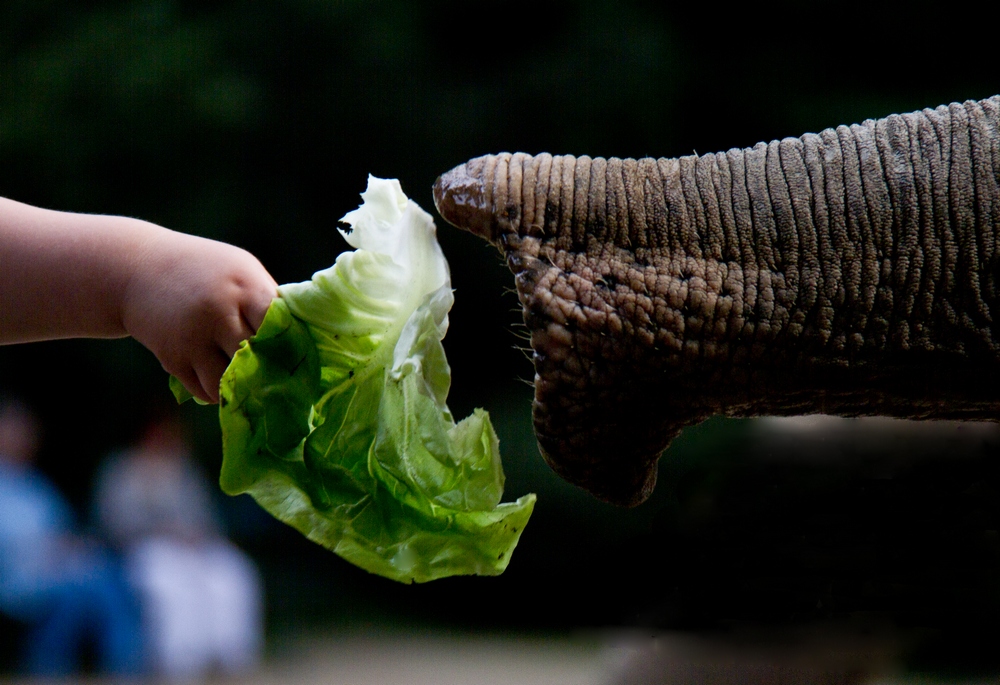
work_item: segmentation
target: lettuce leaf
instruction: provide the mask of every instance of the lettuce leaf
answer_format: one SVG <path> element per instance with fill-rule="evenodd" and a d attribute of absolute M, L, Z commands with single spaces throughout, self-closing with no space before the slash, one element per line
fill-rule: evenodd
<path fill-rule="evenodd" d="M 222 378 L 220 408 L 223 442 L 222 489 L 229 494 L 249 493 L 271 514 L 363 569 L 403 582 L 421 582 L 457 574 L 497 575 L 505 569 L 535 503 L 534 494 L 501 505 L 504 479 L 495 432 L 485 411 L 480 410 L 456 424 L 446 404 L 451 374 L 442 345 L 453 300 L 448 266 L 437 242 L 432 218 L 404 195 L 397 181 L 370 177 L 361 207 L 342 218 L 342 234 L 355 251 L 341 253 L 332 267 L 316 273 L 310 282 L 282 285 L 257 334 L 242 345 Z"/>

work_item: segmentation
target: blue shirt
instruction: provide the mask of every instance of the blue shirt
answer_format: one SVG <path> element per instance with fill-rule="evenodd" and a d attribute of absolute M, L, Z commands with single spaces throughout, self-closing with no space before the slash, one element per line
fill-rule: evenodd
<path fill-rule="evenodd" d="M 61 573 L 63 545 L 74 530 L 72 510 L 63 496 L 45 476 L 30 468 L 8 463 L 0 456 L 0 610 L 17 618 L 28 619 L 45 602 L 49 589 Z"/>

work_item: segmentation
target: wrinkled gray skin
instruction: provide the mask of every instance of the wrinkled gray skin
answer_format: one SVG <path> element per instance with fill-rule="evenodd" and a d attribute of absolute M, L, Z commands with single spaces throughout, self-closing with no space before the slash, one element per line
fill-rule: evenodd
<path fill-rule="evenodd" d="M 544 457 L 560 475 L 610 502 L 635 506 L 652 492 L 659 454 L 682 428 L 716 414 L 740 416 L 820 413 L 928 418 L 994 419 L 1000 416 L 1000 342 L 993 312 L 1000 312 L 1000 98 L 996 97 L 838 128 L 724 153 L 668 159 L 613 159 L 504 153 L 476 158 L 441 176 L 433 187 L 436 206 L 446 221 L 484 237 L 503 251 L 514 276 L 535 357 L 534 425 Z"/>

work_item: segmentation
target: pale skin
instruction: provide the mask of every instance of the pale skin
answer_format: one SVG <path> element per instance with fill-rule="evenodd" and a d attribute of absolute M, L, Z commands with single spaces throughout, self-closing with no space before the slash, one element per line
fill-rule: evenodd
<path fill-rule="evenodd" d="M 197 399 L 217 403 L 221 376 L 239 345 L 257 330 L 272 299 L 277 296 L 277 284 L 256 258 L 236 246 L 173 231 L 147 222 L 126 217 L 79 214 L 47 210 L 0 197 L 0 345 L 65 338 L 117 338 L 131 336 L 152 351 L 167 372 L 176 376 Z"/>

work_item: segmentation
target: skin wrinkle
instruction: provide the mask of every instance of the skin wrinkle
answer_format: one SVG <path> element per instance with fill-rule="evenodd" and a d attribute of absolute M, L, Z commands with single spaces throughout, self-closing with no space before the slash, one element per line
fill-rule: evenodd
<path fill-rule="evenodd" d="M 606 214 L 608 234 L 608 241 L 613 244 L 622 246 L 626 248 L 631 247 L 629 236 L 627 210 L 622 211 L 625 202 L 624 191 L 624 184 L 622 174 L 622 160 L 616 158 L 608 159 L 606 170 Z M 616 273 L 616 277 L 621 279 L 625 276 L 621 273 Z"/>
<path fill-rule="evenodd" d="M 623 188 L 623 196 L 622 213 L 626 219 L 624 224 L 629 244 L 636 250 L 647 247 L 646 227 L 647 225 L 641 181 L 638 177 L 638 163 L 634 160 L 623 160 L 622 168 Z"/>
<path fill-rule="evenodd" d="M 591 158 L 584 156 L 576 159 L 574 184 L 575 192 L 573 206 L 573 218 L 571 227 L 574 247 L 578 249 L 586 245 L 586 234 L 585 230 L 589 213 L 589 203 L 591 168 Z"/>
<path fill-rule="evenodd" d="M 881 167 L 876 163 L 873 167 L 872 160 L 878 157 L 873 154 L 868 138 L 870 128 L 866 125 L 854 125 L 850 127 L 858 160 L 857 173 L 857 184 L 862 194 L 862 199 L 857 206 L 861 211 L 861 233 L 870 243 L 870 250 L 866 263 L 871 265 L 871 271 L 865 281 L 871 284 L 870 296 L 871 300 L 870 308 L 866 309 L 865 325 L 860 334 L 863 347 L 883 347 L 885 340 L 884 328 L 888 323 L 881 318 L 881 312 L 885 311 L 884 260 L 885 249 L 877 216 L 882 204 L 876 201 L 873 187 L 881 176 Z"/>
<path fill-rule="evenodd" d="M 766 267 L 762 264 L 764 256 L 758 249 L 758 237 L 754 227 L 754 202 L 750 190 L 750 170 L 751 152 L 732 149 L 729 154 L 733 166 L 740 171 L 733 176 L 734 188 L 732 196 L 741 244 L 741 258 L 739 263 L 743 269 L 744 324 L 738 335 L 743 339 L 752 341 L 755 334 L 754 315 L 759 306 L 759 274 Z M 734 363 L 745 364 L 750 351 L 741 346 L 736 348 L 734 355 Z"/>
<path fill-rule="evenodd" d="M 574 249 L 573 232 L 573 204 L 575 195 L 574 188 L 576 159 L 570 156 L 566 156 L 562 158 L 560 185 L 562 190 L 560 199 L 559 240 L 557 244 L 563 249 Z"/>
<path fill-rule="evenodd" d="M 759 143 L 753 151 L 759 159 L 759 171 L 747 169 L 751 187 L 757 190 L 755 208 L 759 208 L 762 219 L 758 220 L 755 211 L 753 231 L 757 239 L 758 252 L 764 255 L 764 262 L 758 272 L 757 293 L 758 310 L 754 312 L 756 321 L 752 338 L 751 357 L 762 356 L 766 338 L 773 330 L 776 294 L 771 279 L 771 274 L 779 269 L 781 260 L 777 238 L 776 224 L 767 173 L 768 144 Z"/>
<path fill-rule="evenodd" d="M 543 235 L 553 238 L 554 242 L 547 240 L 545 245 L 553 245 L 557 249 L 564 249 L 565 240 L 559 233 L 559 221 L 561 198 L 561 177 L 563 156 L 554 155 L 549 169 L 548 190 L 546 197 L 544 213 L 544 226 Z"/>
<path fill-rule="evenodd" d="M 520 234 L 526 234 L 529 227 L 534 223 L 535 192 L 537 175 L 537 166 L 540 158 L 536 157 L 530 157 L 523 164 L 521 195 L 521 221 Z"/>
<path fill-rule="evenodd" d="M 930 200 L 921 203 L 922 214 L 920 222 L 922 229 L 921 245 L 925 256 L 925 267 L 919 293 L 921 298 L 920 311 L 923 316 L 930 316 L 934 312 L 937 293 L 942 273 L 942 257 L 939 244 L 943 236 L 941 229 L 943 203 L 938 189 L 930 182 L 940 171 L 940 147 L 932 123 L 926 117 L 918 120 L 916 131 L 920 150 L 926 151 L 924 155 L 912 154 L 913 163 L 924 170 L 921 196 Z"/>
<path fill-rule="evenodd" d="M 894 115 L 870 124 L 874 131 L 871 140 L 877 153 L 872 159 L 881 160 L 880 167 L 884 201 L 889 211 L 879 214 L 883 219 L 879 225 L 883 227 L 885 238 L 880 261 L 883 287 L 878 291 L 886 298 L 883 330 L 882 334 L 893 340 L 905 350 L 909 347 L 908 333 L 899 326 L 905 326 L 905 315 L 901 317 L 899 311 L 900 303 L 899 288 L 904 288 L 911 257 L 906 249 L 906 228 L 900 208 L 911 199 L 903 196 L 896 182 L 896 172 L 901 166 L 897 158 L 901 147 L 896 122 L 898 118 Z M 890 146 L 885 145 L 890 137 L 894 144 Z M 899 230 L 894 233 L 891 226 L 898 226 Z M 891 269 L 893 264 L 897 265 L 896 270 Z"/>
<path fill-rule="evenodd" d="M 665 243 L 667 210 L 664 204 L 662 181 L 655 160 L 646 158 L 639 161 L 639 174 L 643 182 L 643 189 L 644 213 L 648 221 L 648 237 L 649 243 L 646 249 L 641 252 L 641 262 L 649 263 L 651 251 L 661 250 Z"/>
<path fill-rule="evenodd" d="M 922 117 L 906 120 L 911 143 L 909 160 L 914 172 L 915 190 L 917 201 L 917 247 L 922 258 L 922 266 L 920 276 L 912 294 L 911 308 L 915 308 L 920 318 L 926 318 L 931 310 L 927 305 L 928 293 L 933 294 L 933 274 L 939 271 L 938 260 L 932 236 L 935 222 L 931 176 L 920 152 L 923 148 L 924 142 L 922 135 L 926 125 L 926 119 Z M 926 331 L 919 323 L 915 328 L 916 338 L 915 343 L 924 349 L 930 344 Z"/>
<path fill-rule="evenodd" d="M 669 254 L 678 262 L 678 271 L 680 267 L 680 255 L 686 255 L 690 253 L 688 242 L 688 233 L 691 226 L 697 224 L 698 218 L 694 213 L 688 201 L 688 193 L 685 187 L 685 157 L 674 160 L 670 173 L 674 198 L 674 203 L 681 208 L 681 214 L 684 220 L 679 220 L 670 228 L 674 236 Z"/>
<path fill-rule="evenodd" d="M 716 172 L 712 178 L 718 211 L 722 228 L 722 248 L 720 256 L 720 260 L 724 262 L 731 262 L 739 259 L 739 244 L 732 202 L 723 202 L 723 199 L 731 196 L 732 190 L 732 178 L 729 166 L 728 156 L 724 153 L 718 153 L 716 157 Z"/>
<path fill-rule="evenodd" d="M 696 166 L 696 178 L 699 195 L 706 220 L 702 253 L 706 256 L 703 263 L 704 271 L 699 295 L 701 302 L 692 307 L 698 317 L 703 319 L 701 343 L 698 350 L 702 360 L 716 356 L 718 347 L 717 339 L 725 332 L 717 328 L 716 319 L 720 315 L 718 295 L 721 289 L 718 265 L 722 258 L 723 248 L 723 231 L 720 221 L 721 215 L 718 211 L 718 201 L 715 195 L 711 172 L 715 166 L 715 155 L 707 155 L 698 159 Z M 712 211 L 714 203 L 716 210 Z"/>
<path fill-rule="evenodd" d="M 933 238 L 936 261 L 933 277 L 933 283 L 929 295 L 932 315 L 940 317 L 948 302 L 950 271 L 954 266 L 949 256 L 950 231 L 948 217 L 948 199 L 947 188 L 935 183 L 932 187 L 931 203 L 934 218 L 933 231 L 928 234 L 929 239 Z M 949 161 L 947 150 L 941 138 L 939 128 L 935 121 L 939 114 L 936 110 L 927 110 L 926 127 L 933 136 L 928 134 L 926 148 L 931 150 L 931 154 L 927 155 L 929 172 L 934 179 L 945 174 Z"/>
<path fill-rule="evenodd" d="M 924 267 L 924 255 L 920 245 L 921 219 L 921 197 L 917 190 L 917 169 L 913 166 L 912 155 L 913 138 L 906 120 L 900 117 L 896 119 L 900 141 L 900 149 L 897 155 L 897 171 L 902 180 L 901 186 L 906 198 L 901 202 L 905 220 L 905 236 L 902 244 L 908 259 L 909 270 L 906 274 L 902 289 L 903 296 L 898 300 L 899 304 L 898 314 L 901 329 L 906 332 L 909 346 L 918 346 L 918 333 L 908 323 L 913 315 Z"/>
<path fill-rule="evenodd" d="M 724 202 L 723 199 L 731 194 L 732 178 L 729 168 L 728 156 L 722 152 L 716 155 L 718 173 L 713 178 L 720 219 L 723 225 L 723 248 L 719 267 L 720 284 L 719 288 L 720 296 L 719 302 L 721 319 L 716 336 L 727 342 L 718 354 L 731 363 L 731 356 L 728 352 L 728 337 L 731 331 L 743 324 L 738 317 L 740 306 L 736 293 L 736 282 L 733 278 L 734 266 L 739 254 L 735 218 L 733 214 L 731 202 Z"/>
<path fill-rule="evenodd" d="M 738 327 L 732 328 L 731 335 L 749 339 L 753 333 L 753 326 L 747 313 L 755 309 L 757 296 L 756 279 L 757 267 L 757 256 L 752 246 L 753 238 L 753 229 L 750 200 L 747 190 L 747 182 L 745 156 L 734 148 L 726 153 L 730 166 L 736 170 L 731 176 L 731 191 L 730 198 L 736 222 L 735 226 L 740 246 L 740 260 L 731 265 L 732 271 L 739 274 L 739 292 L 734 293 L 734 321 L 738 322 Z M 745 347 L 736 347 L 730 359 L 732 365 L 740 370 L 745 362 L 747 352 Z"/>
<path fill-rule="evenodd" d="M 507 192 L 508 161 L 511 156 L 508 154 L 498 156 L 497 162 L 494 166 L 492 201 L 494 205 L 500 209 L 500 222 L 499 231 L 508 232 L 512 229 L 509 219 L 509 196 Z"/>
<path fill-rule="evenodd" d="M 486 163 L 482 165 L 483 172 L 482 181 L 482 185 L 485 191 L 483 198 L 483 206 L 492 208 L 495 207 L 493 194 L 494 188 L 495 169 L 496 165 L 493 163 Z M 492 239 L 496 237 L 495 231 L 491 233 Z"/>
<path fill-rule="evenodd" d="M 606 186 L 606 160 L 602 158 L 594 158 L 591 163 L 591 187 L 588 205 L 588 228 L 592 229 L 586 231 L 589 237 L 586 247 L 588 254 L 594 250 L 594 245 L 598 245 L 603 238 L 603 228 L 606 224 L 604 205 Z"/>
<path fill-rule="evenodd" d="M 769 146 L 768 164 L 769 180 L 773 177 L 772 199 L 778 197 L 780 210 L 776 212 L 779 240 L 785 244 L 782 249 L 783 259 L 787 266 L 784 288 L 775 289 L 779 306 L 775 311 L 780 312 L 778 327 L 780 333 L 788 333 L 787 339 L 794 345 L 801 343 L 802 328 L 800 319 L 805 312 L 795 305 L 804 300 L 806 285 L 803 279 L 803 265 L 800 258 L 802 246 L 802 230 L 797 227 L 794 211 L 792 190 L 782 166 L 781 142 L 772 142 Z"/>
<path fill-rule="evenodd" d="M 838 309 L 842 310 L 845 302 L 855 294 L 850 291 L 850 273 L 846 277 L 843 268 L 853 261 L 847 257 L 849 247 L 845 228 L 841 222 L 843 213 L 842 192 L 842 168 L 838 158 L 839 146 L 835 151 L 830 140 L 819 135 L 805 137 L 807 141 L 805 164 L 811 175 L 811 185 L 819 194 L 814 200 L 813 212 L 816 219 L 820 250 L 828 251 L 836 256 L 833 261 L 821 260 L 820 267 L 823 271 L 826 284 L 820 316 L 820 327 L 828 332 L 823 344 L 832 346 L 836 351 L 843 351 L 846 347 L 846 335 L 843 329 L 850 324 L 837 315 Z"/>
<path fill-rule="evenodd" d="M 922 301 L 927 281 L 927 273 L 934 269 L 935 261 L 933 241 L 927 237 L 933 229 L 933 215 L 928 202 L 932 197 L 930 190 L 932 184 L 925 164 L 920 153 L 921 147 L 920 134 L 921 122 L 925 121 L 922 117 L 903 120 L 907 127 L 907 135 L 910 142 L 908 159 L 914 178 L 915 216 L 913 247 L 915 254 L 919 256 L 919 269 L 912 287 L 912 292 L 908 293 L 908 306 L 911 313 L 919 322 L 911 328 L 914 345 L 925 349 L 929 342 L 926 329 L 920 322 L 926 318 L 927 314 Z"/>
<path fill-rule="evenodd" d="M 969 324 L 979 330 L 982 339 L 988 343 L 992 332 L 988 329 L 989 317 L 989 309 L 983 299 L 980 287 L 980 270 L 973 266 L 980 264 L 978 242 L 975 232 L 976 225 L 975 208 L 975 183 L 973 179 L 974 161 L 970 154 L 972 141 L 968 113 L 964 107 L 956 106 L 950 108 L 953 118 L 962 122 L 963 126 L 953 128 L 953 134 L 957 140 L 953 147 L 957 154 L 952 169 L 952 176 L 950 186 L 960 197 L 953 201 L 956 207 L 965 208 L 965 211 L 958 211 L 959 217 L 960 231 L 964 238 L 966 261 L 969 266 L 966 274 L 968 290 L 974 302 L 964 310 Z"/>
<path fill-rule="evenodd" d="M 935 188 L 935 200 L 941 204 L 937 213 L 940 217 L 940 245 L 942 256 L 942 268 L 939 286 L 935 291 L 941 294 L 936 304 L 941 316 L 954 317 L 950 304 L 950 294 L 954 288 L 954 270 L 957 264 L 957 250 L 951 228 L 950 213 L 950 195 L 946 184 Z M 948 111 L 938 107 L 928 119 L 934 128 L 940 154 L 940 169 L 938 173 L 946 174 L 951 162 L 951 144 L 947 121 Z"/>
<path fill-rule="evenodd" d="M 547 199 L 550 186 L 552 159 L 551 155 L 545 154 L 541 156 L 537 172 L 537 183 L 535 191 L 534 206 L 534 220 L 531 226 L 533 230 L 532 235 L 540 236 L 544 236 L 544 224 L 546 217 L 548 204 Z"/>
<path fill-rule="evenodd" d="M 521 231 L 524 219 L 524 206 L 525 206 L 523 190 L 525 186 L 525 161 L 530 158 L 523 153 L 516 153 L 512 158 L 509 166 L 510 172 L 508 176 L 508 184 L 509 202 L 517 208 L 517 212 L 516 219 L 512 226 L 512 231 L 516 233 Z"/>
<path fill-rule="evenodd" d="M 705 222 L 697 189 L 695 174 L 696 157 L 689 156 L 679 158 L 680 186 L 682 197 L 690 220 L 681 226 L 681 249 L 687 254 L 697 257 L 702 257 L 699 231 L 703 231 Z"/>
<path fill-rule="evenodd" d="M 841 306 L 846 302 L 859 302 L 861 294 L 861 271 L 863 263 L 856 241 L 852 239 L 850 227 L 846 217 L 846 192 L 844 160 L 839 138 L 834 131 L 828 130 L 819 136 L 824 144 L 823 150 L 824 178 L 827 185 L 826 198 L 833 242 L 837 247 L 839 260 L 836 266 L 841 280 L 833 306 Z M 849 330 L 854 329 L 854 323 L 849 319 L 842 325 Z"/>
<path fill-rule="evenodd" d="M 990 241 L 994 240 L 995 233 L 994 228 L 1000 220 L 1000 203 L 997 199 L 1000 195 L 998 188 L 1000 183 L 1000 135 L 997 131 L 998 109 L 992 102 L 979 103 L 983 111 L 986 115 L 984 125 L 987 142 L 986 146 L 989 151 L 991 163 L 987 168 L 993 172 L 984 174 L 987 178 L 987 191 L 983 194 L 988 197 L 991 210 L 989 217 L 982 217 L 988 229 L 983 232 L 989 237 Z M 996 249 L 992 249 L 989 253 L 988 267 L 986 276 L 990 294 L 994 298 L 997 294 L 996 271 L 998 267 L 998 257 Z"/>
<path fill-rule="evenodd" d="M 691 207 L 695 220 L 689 232 L 690 246 L 686 252 L 696 258 L 710 259 L 713 251 L 712 238 L 712 233 L 707 212 L 708 203 L 702 186 L 701 169 L 704 165 L 703 157 L 690 156 L 682 158 L 682 162 L 688 162 L 680 167 L 685 171 L 682 177 L 685 184 L 685 195 Z"/>
<path fill-rule="evenodd" d="M 542 214 L 542 229 L 540 235 L 545 238 L 544 248 L 553 247 L 558 250 L 562 238 L 558 233 L 558 225 L 560 194 L 560 184 L 562 161 L 562 156 L 552 155 L 547 175 L 547 190 L 544 194 L 540 192 L 539 196 L 544 195 L 544 202 L 539 201 L 540 205 L 544 207 Z"/>
<path fill-rule="evenodd" d="M 984 222 L 989 226 L 987 235 L 991 244 L 995 238 L 995 228 L 1000 222 L 1000 203 L 996 199 L 999 195 L 997 187 L 1000 182 L 1000 135 L 997 130 L 998 126 L 997 122 L 1000 118 L 1000 104 L 993 101 L 986 101 L 980 103 L 982 109 L 985 114 L 984 126 L 988 127 L 986 133 L 988 137 L 989 147 L 992 164 L 992 173 L 985 174 L 989 180 L 988 184 L 990 188 L 989 196 L 991 197 L 990 205 L 992 209 L 992 213 L 989 219 L 984 218 Z M 995 269 L 996 250 L 994 249 L 991 254 L 991 264 Z"/>
<path fill-rule="evenodd" d="M 800 335 L 809 330 L 808 321 L 818 316 L 816 310 L 818 299 L 818 292 L 823 286 L 823 281 L 818 269 L 817 240 L 815 229 L 811 214 L 807 206 L 811 193 L 803 162 L 799 153 L 802 142 L 796 139 L 785 139 L 778 146 L 779 157 L 784 185 L 788 188 L 789 207 L 792 218 L 791 234 L 798 235 L 796 260 L 800 276 L 795 312 L 790 318 L 790 325 L 794 327 L 792 335 Z"/>
<path fill-rule="evenodd" d="M 438 179 L 434 198 L 443 216 L 490 238 L 507 253 L 531 338 L 535 368 L 535 428 L 544 457 L 560 475 L 609 501 L 633 506 L 646 498 L 654 485 L 657 456 L 682 428 L 714 414 L 742 415 L 814 413 L 964 419 L 1000 417 L 1000 342 L 993 333 L 992 309 L 998 305 L 996 228 L 1000 217 L 1000 96 L 987 101 L 938 108 L 711 155 L 639 160 L 510 155 L 480 157 Z M 493 216 L 471 216 L 451 209 L 448 180 L 476 175 L 484 179 L 483 195 L 504 205 L 484 208 Z"/>
<path fill-rule="evenodd" d="M 884 159 L 891 159 L 890 190 L 894 212 L 894 224 L 900 227 L 894 242 L 896 252 L 893 260 L 895 280 L 892 290 L 900 295 L 895 298 L 890 329 L 905 349 L 913 343 L 909 323 L 919 282 L 922 258 L 917 249 L 918 243 L 919 201 L 916 194 L 915 181 L 912 174 L 912 165 L 908 154 L 910 146 L 907 127 L 901 117 L 893 116 L 887 119 L 887 135 L 879 138 L 880 144 L 886 148 L 880 151 Z"/>
<path fill-rule="evenodd" d="M 701 237 L 700 250 L 705 259 L 713 259 L 717 260 L 721 258 L 721 228 L 718 224 L 718 212 L 713 213 L 711 208 L 713 200 L 711 177 L 711 167 L 713 160 L 713 154 L 695 158 L 693 185 L 697 212 L 700 219 L 696 228 L 697 234 Z"/>
<path fill-rule="evenodd" d="M 659 159 L 657 163 L 664 189 L 664 195 L 668 212 L 667 224 L 668 236 L 666 255 L 672 260 L 676 254 L 683 254 L 683 231 L 682 227 L 690 221 L 680 182 L 679 163 L 678 159 Z"/>
<path fill-rule="evenodd" d="M 843 172 L 844 223 L 849 242 L 858 246 L 856 268 L 857 280 L 855 286 L 856 298 L 847 301 L 857 306 L 847 307 L 850 314 L 847 337 L 848 362 L 864 344 L 864 332 L 867 328 L 868 314 L 872 309 L 877 272 L 874 268 L 875 264 L 874 251 L 871 244 L 871 234 L 864 213 L 857 210 L 864 198 L 858 180 L 860 168 L 855 141 L 850 135 L 850 129 L 841 125 L 829 137 L 835 137 L 839 154 L 837 159 Z M 856 208 L 851 212 L 847 212 L 847 207 Z M 831 162 L 825 160 L 829 167 Z"/>
<path fill-rule="evenodd" d="M 986 168 L 992 168 L 992 162 L 988 148 L 984 150 L 984 142 L 989 145 L 989 136 L 982 131 L 983 123 L 983 113 L 977 102 L 971 109 L 975 111 L 970 128 L 970 144 L 974 151 L 973 156 L 973 189 L 975 200 L 977 222 L 975 230 L 975 234 L 978 240 L 977 246 L 984 262 L 988 264 L 992 259 L 992 254 L 988 244 L 989 225 L 984 221 L 984 217 L 988 217 L 992 214 L 989 191 L 987 188 L 988 182 L 985 178 L 985 169 L 980 169 L 984 161 L 988 162 Z"/>
<path fill-rule="evenodd" d="M 949 146 L 950 156 L 948 189 L 949 195 L 949 223 L 953 229 L 952 234 L 954 238 L 957 266 L 954 281 L 954 290 L 960 294 L 959 299 L 952 308 L 953 324 L 958 325 L 968 324 L 969 320 L 969 314 L 963 307 L 965 298 L 961 297 L 962 290 L 963 272 L 969 262 L 967 239 L 963 231 L 968 226 L 958 204 L 963 199 L 959 189 L 954 185 L 962 181 L 960 174 L 954 167 L 962 162 L 962 154 L 958 147 L 962 141 L 958 140 L 954 122 L 954 112 L 950 106 L 947 115 L 949 119 Z"/>
<path fill-rule="evenodd" d="M 843 256 L 838 248 L 833 242 L 829 228 L 822 166 L 821 161 L 822 141 L 817 135 L 807 134 L 803 139 L 803 146 L 801 155 L 802 173 L 806 174 L 808 187 L 811 191 L 805 197 L 814 228 L 816 249 L 822 254 L 835 255 L 833 260 L 814 260 L 810 265 L 810 269 L 814 270 L 820 285 L 816 290 L 816 301 L 814 323 L 819 339 L 820 346 L 826 346 L 833 334 L 833 305 L 840 282 L 839 266 L 843 260 Z M 813 178 L 813 173 L 820 178 Z"/>
<path fill-rule="evenodd" d="M 906 319 L 900 315 L 900 300 L 905 296 L 905 292 L 898 289 L 904 285 L 910 264 L 909 255 L 905 250 L 907 237 L 905 233 L 908 225 L 903 222 L 900 207 L 906 200 L 903 196 L 896 180 L 897 162 L 896 157 L 898 153 L 896 148 L 889 148 L 883 157 L 884 140 L 897 131 L 895 125 L 890 129 L 888 125 L 894 118 L 890 117 L 875 123 L 875 134 L 872 139 L 874 144 L 878 149 L 878 159 L 882 160 L 881 167 L 886 200 L 890 213 L 885 215 L 882 225 L 887 237 L 882 266 L 883 273 L 886 275 L 884 292 L 888 297 L 888 304 L 884 318 L 885 322 L 885 335 L 905 349 L 908 348 L 908 337 L 905 332 L 900 330 L 900 326 L 905 326 Z M 898 226 L 899 230 L 893 232 L 893 226 Z"/>

